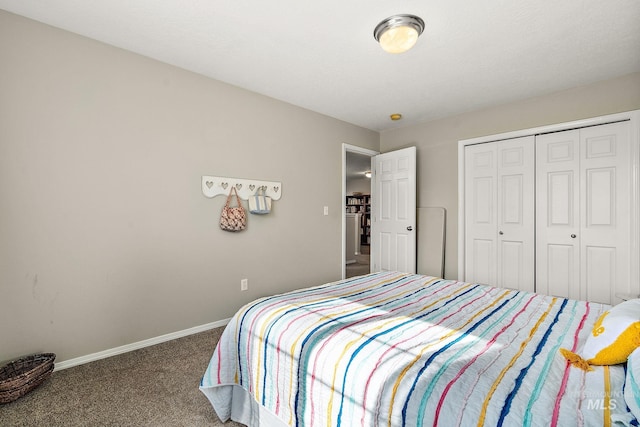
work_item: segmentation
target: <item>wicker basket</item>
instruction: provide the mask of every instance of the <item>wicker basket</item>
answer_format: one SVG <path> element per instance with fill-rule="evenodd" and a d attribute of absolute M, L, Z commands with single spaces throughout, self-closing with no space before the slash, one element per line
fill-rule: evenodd
<path fill-rule="evenodd" d="M 11 362 L 0 368 L 0 404 L 9 403 L 23 396 L 37 387 L 50 376 L 54 368 L 54 362 L 56 355 L 52 353 L 42 353 L 28 356 L 22 358 Z"/>

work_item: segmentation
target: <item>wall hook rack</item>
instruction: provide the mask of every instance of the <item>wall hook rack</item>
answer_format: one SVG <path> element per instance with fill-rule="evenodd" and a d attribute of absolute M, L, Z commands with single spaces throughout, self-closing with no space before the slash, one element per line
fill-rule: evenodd
<path fill-rule="evenodd" d="M 211 176 L 202 176 L 202 191 L 205 197 L 211 198 L 220 195 L 228 195 L 231 190 L 231 187 L 235 186 L 237 193 L 241 199 L 246 200 L 251 196 L 255 194 L 260 187 L 263 187 L 265 194 L 273 200 L 279 200 L 282 193 L 282 182 L 223 177 Z"/>

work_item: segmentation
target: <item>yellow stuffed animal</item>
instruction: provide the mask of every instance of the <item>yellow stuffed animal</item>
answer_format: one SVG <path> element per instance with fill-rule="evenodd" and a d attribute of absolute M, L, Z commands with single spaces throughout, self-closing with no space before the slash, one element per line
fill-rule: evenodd
<path fill-rule="evenodd" d="M 640 347 L 640 299 L 632 299 L 619 304 L 602 314 L 594 324 L 592 332 L 589 336 L 583 348 L 581 356 L 566 349 L 560 349 L 561 354 L 574 366 L 587 371 L 592 370 L 591 365 L 613 365 L 626 362 L 628 357 L 636 348 Z"/>

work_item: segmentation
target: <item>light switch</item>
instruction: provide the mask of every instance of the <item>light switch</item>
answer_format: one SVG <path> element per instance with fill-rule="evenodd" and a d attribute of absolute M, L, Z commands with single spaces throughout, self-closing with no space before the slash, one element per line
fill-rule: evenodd
<path fill-rule="evenodd" d="M 328 206 L 324 206 L 324 214 L 325 216 L 329 215 L 329 208 Z"/>

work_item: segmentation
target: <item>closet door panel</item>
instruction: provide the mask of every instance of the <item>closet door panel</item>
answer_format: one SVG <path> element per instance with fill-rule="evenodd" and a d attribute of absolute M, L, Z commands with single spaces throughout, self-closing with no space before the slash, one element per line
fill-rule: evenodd
<path fill-rule="evenodd" d="M 578 284 L 578 278 L 574 276 L 579 270 L 575 264 L 579 257 L 576 253 L 576 245 L 569 245 L 549 244 L 543 251 L 548 257 L 544 260 L 537 259 L 537 263 L 543 261 L 547 267 L 545 272 L 547 276 L 543 277 L 537 276 L 539 287 L 537 290 L 540 293 L 567 298 L 577 298 L 580 294 Z"/>
<path fill-rule="evenodd" d="M 585 273 L 583 296 L 586 300 L 611 304 L 612 292 L 616 287 L 616 274 L 620 260 L 617 260 L 616 247 L 590 246 L 586 246 L 584 256 L 585 264 L 583 270 Z"/>
<path fill-rule="evenodd" d="M 575 201 L 573 196 L 579 192 L 579 188 L 576 184 L 575 180 L 576 174 L 574 170 L 551 172 L 547 174 L 546 184 L 547 196 L 547 219 L 546 226 L 560 228 L 560 227 L 571 228 L 575 228 L 579 226 L 575 222 L 579 219 L 575 213 Z"/>
<path fill-rule="evenodd" d="M 489 227 L 494 227 L 494 198 L 493 191 L 495 186 L 493 177 L 479 177 L 473 180 L 473 194 L 472 215 L 473 223 L 476 225 L 483 225 Z"/>
<path fill-rule="evenodd" d="M 579 225 L 580 193 L 579 178 L 580 174 L 579 143 L 579 131 L 567 131 L 536 136 L 536 290 L 541 293 L 571 298 L 580 298 L 580 264 Z"/>
<path fill-rule="evenodd" d="M 499 251 L 501 258 L 499 264 L 499 270 L 498 274 L 501 282 L 498 286 L 515 289 L 533 291 L 533 289 L 527 289 L 532 282 L 526 274 L 532 268 L 525 264 L 527 249 L 522 241 L 510 241 L 503 239 L 499 241 L 500 246 Z"/>
<path fill-rule="evenodd" d="M 465 147 L 465 204 L 467 208 L 465 216 L 465 281 L 489 284 L 495 284 L 497 267 L 496 262 L 496 245 L 497 239 L 496 220 L 497 216 L 496 193 L 497 165 L 496 161 L 497 149 L 495 144 L 482 144 Z"/>
<path fill-rule="evenodd" d="M 630 270 L 630 205 L 629 140 L 629 122 L 622 122 L 580 129 L 581 176 L 582 180 L 581 197 L 581 275 L 584 285 L 582 299 L 610 304 L 615 301 L 615 292 L 625 293 L 628 287 Z"/>
<path fill-rule="evenodd" d="M 471 260 L 471 271 L 473 272 L 473 276 L 465 280 L 476 283 L 491 284 L 495 283 L 496 268 L 495 249 L 495 241 L 490 239 L 475 239 L 473 242 L 473 259 Z"/>
<path fill-rule="evenodd" d="M 615 227 L 616 205 L 616 186 L 615 182 L 616 168 L 606 167 L 605 168 L 591 169 L 586 170 L 586 191 L 585 210 L 586 216 L 584 221 L 586 228 L 603 227 Z"/>
<path fill-rule="evenodd" d="M 500 207 L 501 211 L 500 220 L 504 226 L 510 225 L 518 227 L 523 225 L 524 218 L 523 205 L 524 193 L 523 177 L 521 174 L 517 175 L 509 175 L 501 174 L 500 185 Z"/>
<path fill-rule="evenodd" d="M 497 255 L 498 259 L 498 273 L 496 285 L 504 287 L 534 292 L 535 278 L 534 258 L 535 254 L 534 215 L 535 174 L 534 167 L 534 137 L 529 136 L 498 142 L 498 156 L 499 162 L 497 171 L 498 183 L 497 189 L 498 215 L 497 221 L 498 239 Z"/>

